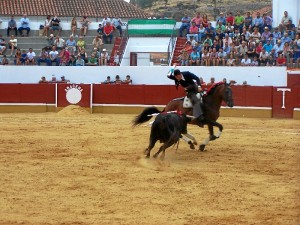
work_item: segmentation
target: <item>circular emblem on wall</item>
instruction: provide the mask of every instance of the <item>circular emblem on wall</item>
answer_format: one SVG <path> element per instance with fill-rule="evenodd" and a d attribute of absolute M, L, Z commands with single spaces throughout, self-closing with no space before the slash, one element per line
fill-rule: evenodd
<path fill-rule="evenodd" d="M 71 104 L 76 104 L 80 102 L 82 98 L 82 92 L 83 90 L 79 85 L 73 84 L 69 86 L 65 89 L 66 93 L 66 97 L 67 101 Z"/>

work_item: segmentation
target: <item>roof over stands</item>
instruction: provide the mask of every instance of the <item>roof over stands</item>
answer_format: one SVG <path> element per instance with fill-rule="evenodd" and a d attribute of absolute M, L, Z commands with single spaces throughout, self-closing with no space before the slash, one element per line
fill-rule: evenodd
<path fill-rule="evenodd" d="M 146 16 L 144 12 L 133 5 L 128 3 L 123 0 L 50 0 L 0 0 L 0 15 L 11 15 L 20 16 L 25 13 L 29 16 L 36 16 L 57 15 L 61 17 L 65 17 L 82 16 L 86 15 L 90 17 L 103 17 L 105 14 L 109 17 L 115 16 L 123 18 L 145 18 Z"/>

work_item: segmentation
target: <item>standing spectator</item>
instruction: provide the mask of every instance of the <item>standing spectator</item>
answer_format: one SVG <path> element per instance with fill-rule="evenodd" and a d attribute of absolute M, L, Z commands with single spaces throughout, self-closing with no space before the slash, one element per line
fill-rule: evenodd
<path fill-rule="evenodd" d="M 107 49 L 103 49 L 102 53 L 100 54 L 99 61 L 99 66 L 106 66 L 109 59 L 109 56 L 106 50 Z"/>
<path fill-rule="evenodd" d="M 65 40 L 59 37 L 61 36 L 57 35 L 55 41 L 54 40 L 54 45 L 55 45 L 57 50 L 62 50 L 60 49 L 64 48 L 65 44 Z"/>
<path fill-rule="evenodd" d="M 5 47 L 6 43 L 6 42 L 3 38 L 1 34 L 0 35 L 0 55 L 3 55 L 6 49 L 6 45 Z"/>
<path fill-rule="evenodd" d="M 226 24 L 229 24 L 230 26 L 234 26 L 235 19 L 232 13 L 233 12 L 229 12 L 227 17 L 226 18 Z"/>
<path fill-rule="evenodd" d="M 73 17 L 71 21 L 71 26 L 72 36 L 74 36 L 74 37 L 78 35 L 76 34 L 77 28 L 77 21 L 76 17 Z"/>
<path fill-rule="evenodd" d="M 22 65 L 21 60 L 22 54 L 20 49 L 17 49 L 16 53 L 15 54 L 14 64 L 17 65 Z"/>
<path fill-rule="evenodd" d="M 263 18 L 260 16 L 260 12 L 257 12 L 257 14 L 256 18 L 253 19 L 253 25 L 252 23 L 253 27 L 253 31 L 255 27 L 257 27 L 259 32 L 262 33 L 264 27 L 264 23 Z"/>
<path fill-rule="evenodd" d="M 197 12 L 195 17 L 193 18 L 192 18 L 191 22 L 195 22 L 195 24 L 198 28 L 201 26 L 199 25 L 203 23 L 203 19 L 200 14 L 201 13 Z"/>
<path fill-rule="evenodd" d="M 14 30 L 15 32 L 15 36 L 17 36 L 17 24 L 15 20 L 14 21 L 14 17 L 13 14 L 8 22 L 7 35 L 8 38 L 9 36 L 10 30 Z"/>
<path fill-rule="evenodd" d="M 265 13 L 263 15 L 263 24 L 264 22 L 263 26 L 266 27 L 268 27 L 269 31 L 273 30 L 272 29 L 272 25 L 273 19 Z"/>
<path fill-rule="evenodd" d="M 51 21 L 52 24 L 51 29 L 51 34 L 54 34 L 54 31 L 57 30 L 58 32 L 57 36 L 60 36 L 62 31 L 62 27 L 60 25 L 61 20 L 59 19 L 57 15 L 54 15 L 54 16 Z"/>
<path fill-rule="evenodd" d="M 115 79 L 114 84 L 122 84 L 123 83 L 122 80 L 121 80 L 119 75 L 116 75 Z"/>
<path fill-rule="evenodd" d="M 248 54 L 245 54 L 244 58 L 241 60 L 241 66 L 250 66 L 251 64 L 251 60 L 248 56 Z"/>
<path fill-rule="evenodd" d="M 82 59 L 81 55 L 78 55 L 77 58 L 76 62 L 76 66 L 84 66 L 85 65 L 85 61 Z"/>
<path fill-rule="evenodd" d="M 84 35 L 83 36 L 85 37 L 88 30 L 88 27 L 91 22 L 88 18 L 87 16 L 83 16 L 81 20 L 80 21 L 80 22 L 82 26 L 80 30 L 80 36 Z"/>
<path fill-rule="evenodd" d="M 279 54 L 279 55 L 276 61 L 276 65 L 279 66 L 286 66 L 286 59 L 283 54 Z"/>
<path fill-rule="evenodd" d="M 53 46 L 51 51 L 49 53 L 49 60 L 50 58 L 49 62 L 49 66 L 52 66 L 52 63 L 55 62 L 55 65 L 58 66 L 59 64 L 59 59 L 58 57 L 59 55 L 58 51 L 57 51 L 55 46 Z"/>
<path fill-rule="evenodd" d="M 183 32 L 185 29 L 188 35 L 189 31 L 191 19 L 186 13 L 183 18 L 182 16 L 181 23 L 182 21 L 182 23 L 179 29 L 179 33 L 180 37 L 183 37 Z"/>
<path fill-rule="evenodd" d="M 45 76 L 42 76 L 39 82 L 39 84 L 44 83 L 48 83 L 48 81 L 47 81 Z"/>
<path fill-rule="evenodd" d="M 247 11 L 246 16 L 244 20 L 244 25 L 247 31 L 250 31 L 252 28 L 252 21 L 253 23 L 252 19 L 253 20 L 251 15 L 249 11 L 248 13 Z"/>
<path fill-rule="evenodd" d="M 98 50 L 96 51 L 101 51 L 103 47 L 104 44 L 102 40 L 102 37 L 98 37 L 100 36 L 98 34 L 93 40 L 92 44 L 94 49 Z"/>
<path fill-rule="evenodd" d="M 39 55 L 38 60 L 37 58 L 37 63 L 40 67 L 41 62 L 43 62 L 47 64 L 48 66 L 49 64 L 49 59 L 50 61 L 49 57 L 49 53 L 44 49 L 46 48 L 43 48 Z"/>
<path fill-rule="evenodd" d="M 104 14 L 104 17 L 102 21 L 102 26 L 104 27 L 108 21 L 110 24 L 111 21 L 109 17 L 108 18 L 107 14 Z"/>
<path fill-rule="evenodd" d="M 11 57 L 13 54 L 15 49 L 17 49 L 17 40 L 14 35 L 11 35 L 11 37 L 8 43 L 9 47 L 11 50 Z"/>
<path fill-rule="evenodd" d="M 101 23 L 99 23 L 97 31 L 98 36 L 101 36 L 102 38 L 103 34 L 103 27 Z"/>
<path fill-rule="evenodd" d="M 122 36 L 122 22 L 121 18 L 114 16 L 114 17 L 111 22 L 115 29 L 117 29 L 119 32 L 119 36 Z"/>
<path fill-rule="evenodd" d="M 21 17 L 20 22 L 21 26 L 18 29 L 19 32 L 21 36 L 25 36 L 23 34 L 23 30 L 26 30 L 27 34 L 26 32 L 26 36 L 28 36 L 30 31 L 29 20 L 29 18 L 27 18 L 27 14 L 24 14 L 22 18 Z"/>
<path fill-rule="evenodd" d="M 48 37 L 48 31 L 50 30 L 52 22 L 51 17 L 49 14 L 46 18 L 45 22 L 44 23 L 44 30 L 42 36 Z"/>
<path fill-rule="evenodd" d="M 25 61 L 26 65 L 32 64 L 33 66 L 35 63 L 35 59 L 36 55 L 32 48 L 29 48 L 29 52 L 27 52 L 26 63 Z"/>
<path fill-rule="evenodd" d="M 102 81 L 102 84 L 112 84 L 113 82 L 112 80 L 111 82 L 111 77 L 109 76 L 108 75 L 106 79 L 103 83 Z"/>
<path fill-rule="evenodd" d="M 279 25 L 279 31 L 283 33 L 286 29 L 286 25 L 287 25 L 290 19 L 292 22 L 292 17 L 288 15 L 288 12 L 286 11 L 284 11 L 284 15 L 281 20 L 281 23 Z"/>
<path fill-rule="evenodd" d="M 74 55 L 76 51 L 76 41 L 75 41 L 73 36 L 71 34 L 69 38 L 66 42 L 66 48 L 72 56 L 73 55 Z"/>
<path fill-rule="evenodd" d="M 84 50 L 86 45 L 85 41 L 82 36 L 80 36 L 78 41 L 77 42 L 78 53 L 79 51 L 80 53 L 83 48 Z"/>
<path fill-rule="evenodd" d="M 113 35 L 114 27 L 109 23 L 111 22 L 106 22 L 106 24 L 103 29 L 103 39 L 105 44 L 110 44 L 112 43 Z"/>
<path fill-rule="evenodd" d="M 217 24 L 224 25 L 225 27 L 226 23 L 226 19 L 223 12 L 221 12 L 219 17 L 217 17 L 216 22 Z"/>
<path fill-rule="evenodd" d="M 212 77 L 210 78 L 210 82 L 207 83 L 207 86 L 211 86 L 215 84 L 215 79 L 216 78 Z"/>

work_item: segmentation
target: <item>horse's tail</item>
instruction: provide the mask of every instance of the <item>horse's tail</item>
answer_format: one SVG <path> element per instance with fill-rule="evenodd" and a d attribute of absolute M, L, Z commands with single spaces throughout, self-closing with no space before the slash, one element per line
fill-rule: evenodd
<path fill-rule="evenodd" d="M 162 112 L 160 111 L 155 107 L 147 107 L 149 108 L 145 108 L 142 113 L 139 114 L 139 115 L 135 117 L 133 121 L 132 120 L 133 126 L 141 125 L 140 124 L 148 121 L 154 116 L 151 114 L 160 113 Z"/>

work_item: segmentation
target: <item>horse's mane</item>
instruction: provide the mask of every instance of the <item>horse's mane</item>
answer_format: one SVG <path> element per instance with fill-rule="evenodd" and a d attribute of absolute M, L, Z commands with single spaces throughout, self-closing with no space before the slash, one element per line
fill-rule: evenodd
<path fill-rule="evenodd" d="M 206 90 L 206 95 L 212 95 L 218 86 L 222 85 L 223 84 L 225 83 L 223 82 L 220 82 L 216 83 L 209 87 L 207 91 Z"/>

